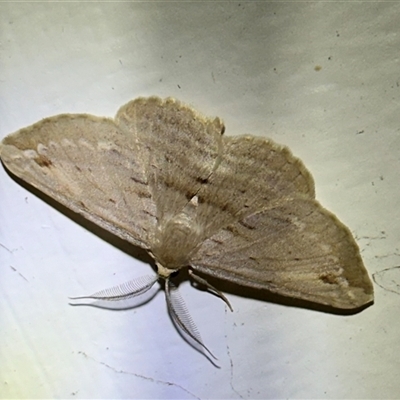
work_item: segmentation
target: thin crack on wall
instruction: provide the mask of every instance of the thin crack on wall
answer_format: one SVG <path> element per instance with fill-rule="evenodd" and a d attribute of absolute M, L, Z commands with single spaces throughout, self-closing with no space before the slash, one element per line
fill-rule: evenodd
<path fill-rule="evenodd" d="M 82 355 L 86 358 L 90 359 L 95 362 L 106 367 L 116 373 L 122 374 L 131 375 L 138 378 L 155 383 L 167 386 L 173 386 L 178 388 L 191 396 L 196 399 L 201 400 L 200 398 L 190 391 L 182 386 L 176 383 L 168 381 L 161 380 L 150 377 L 136 373 L 122 370 L 119 370 L 112 366 L 104 362 L 98 360 L 92 357 L 81 351 L 77 353 Z"/>

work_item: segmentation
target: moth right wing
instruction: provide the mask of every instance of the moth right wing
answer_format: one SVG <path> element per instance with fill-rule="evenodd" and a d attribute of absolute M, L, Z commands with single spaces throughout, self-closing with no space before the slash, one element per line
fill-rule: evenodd
<path fill-rule="evenodd" d="M 156 229 L 156 209 L 152 199 L 144 169 L 139 156 L 136 142 L 129 134 L 119 128 L 113 120 L 82 114 L 72 115 L 66 114 L 48 118 L 8 136 L 1 142 L 0 155 L 3 162 L 12 173 L 72 210 L 125 240 L 146 249 L 148 248 L 148 235 Z"/>
<path fill-rule="evenodd" d="M 246 216 L 241 220 L 227 226 L 203 242 L 190 262 L 193 270 L 242 285 L 260 289 L 265 289 L 286 296 L 323 304 L 338 308 L 350 309 L 359 307 L 373 301 L 373 286 L 360 256 L 358 247 L 349 230 L 332 214 L 321 206 L 316 200 L 304 198 L 284 199 L 273 207 Z"/>
<path fill-rule="evenodd" d="M 210 177 L 203 184 L 197 195 L 198 199 L 194 221 L 194 226 L 198 227 L 204 234 L 204 239 L 208 238 L 226 226 L 266 207 L 271 207 L 287 198 L 294 197 L 315 199 L 314 182 L 312 176 L 299 159 L 293 156 L 287 147 L 281 146 L 266 138 L 247 135 L 232 137 L 224 136 L 222 140 L 222 155 L 217 167 Z"/>

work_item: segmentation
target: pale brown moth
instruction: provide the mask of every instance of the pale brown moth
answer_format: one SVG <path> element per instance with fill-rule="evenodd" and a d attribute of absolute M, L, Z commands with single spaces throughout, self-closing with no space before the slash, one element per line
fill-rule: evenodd
<path fill-rule="evenodd" d="M 143 277 L 86 297 L 96 299 L 118 300 L 145 293 L 160 278 L 164 279 L 168 308 L 176 324 L 198 344 L 205 347 L 182 299 L 170 279 L 172 273 L 189 267 L 193 279 L 217 293 L 229 304 L 225 296 L 196 273 L 200 273 L 246 286 L 342 309 L 358 308 L 373 301 L 373 287 L 360 255 L 358 247 L 348 228 L 316 201 L 313 178 L 301 161 L 293 156 L 289 149 L 265 138 L 247 135 L 232 137 L 224 136 L 224 126 L 219 118 L 208 119 L 176 100 L 152 97 L 136 99 L 121 107 L 114 120 L 83 114 L 67 114 L 50 117 L 6 137 L 2 142 L 0 153 L 2 161 L 11 172 L 77 213 L 132 244 L 146 249 L 153 258 L 159 275 Z"/>

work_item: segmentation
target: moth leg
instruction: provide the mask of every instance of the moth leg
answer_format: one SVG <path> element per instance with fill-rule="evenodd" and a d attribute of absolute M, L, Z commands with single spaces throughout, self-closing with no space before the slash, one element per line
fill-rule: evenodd
<path fill-rule="evenodd" d="M 169 312 L 177 326 L 186 334 L 197 344 L 203 349 L 207 351 L 213 358 L 218 360 L 204 344 L 201 337 L 197 327 L 191 317 L 189 313 L 185 303 L 179 292 L 177 287 L 167 278 L 165 281 L 165 289 L 167 305 Z"/>
<path fill-rule="evenodd" d="M 223 293 L 213 286 L 205 279 L 197 275 L 195 275 L 193 271 L 189 269 L 189 275 L 198 283 L 204 286 L 212 291 L 216 294 L 226 303 L 229 308 L 232 313 L 233 309 L 229 301 Z"/>

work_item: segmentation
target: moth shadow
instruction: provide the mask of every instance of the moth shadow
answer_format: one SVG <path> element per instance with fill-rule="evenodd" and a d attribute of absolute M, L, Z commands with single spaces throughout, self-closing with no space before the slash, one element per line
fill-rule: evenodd
<path fill-rule="evenodd" d="M 157 268 L 151 256 L 147 252 L 147 251 L 124 240 L 87 219 L 81 215 L 75 212 L 26 182 L 22 180 L 5 168 L 10 177 L 20 185 L 53 208 L 65 216 L 108 243 L 129 255 L 141 261 L 150 265 L 156 273 Z"/>
<path fill-rule="evenodd" d="M 314 311 L 343 316 L 352 315 L 359 313 L 373 304 L 372 302 L 356 309 L 342 309 L 305 300 L 288 297 L 265 290 L 242 286 L 237 284 L 216 278 L 207 276 L 207 282 L 225 294 L 228 294 L 228 300 L 229 298 L 229 294 L 235 295 L 240 297 L 249 298 L 269 303 L 277 304 L 292 307 L 312 310 Z M 200 290 L 207 290 L 196 283 L 196 288 Z M 234 304 L 232 304 L 233 308 L 234 310 Z"/>

